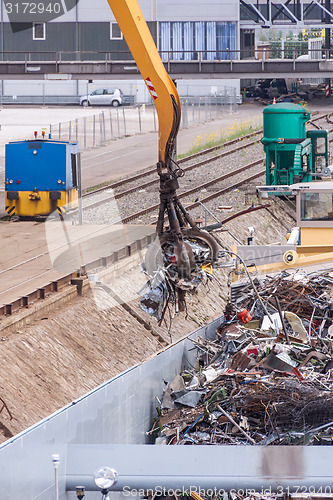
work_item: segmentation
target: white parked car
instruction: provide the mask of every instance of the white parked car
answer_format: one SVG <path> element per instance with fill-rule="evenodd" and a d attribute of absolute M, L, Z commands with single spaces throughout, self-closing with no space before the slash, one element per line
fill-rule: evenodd
<path fill-rule="evenodd" d="M 111 105 L 116 107 L 122 104 L 124 96 L 122 91 L 119 89 L 97 89 L 89 94 L 85 95 L 80 98 L 80 105 L 84 106 L 97 105 Z"/>

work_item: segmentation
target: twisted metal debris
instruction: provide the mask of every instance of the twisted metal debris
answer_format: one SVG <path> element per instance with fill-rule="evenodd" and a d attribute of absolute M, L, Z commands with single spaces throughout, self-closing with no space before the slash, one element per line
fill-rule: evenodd
<path fill-rule="evenodd" d="M 301 272 L 289 273 L 284 272 L 255 283 L 258 294 L 254 292 L 251 282 L 237 283 L 231 288 L 231 301 L 227 305 L 224 316 L 224 321 L 218 329 L 214 340 L 192 340 L 197 353 L 195 366 L 179 375 L 167 386 L 153 433 L 158 430 L 157 443 L 170 444 L 333 445 L 333 363 L 332 359 L 333 315 L 333 271 L 329 270 L 305 275 Z M 264 313 L 263 303 L 268 314 Z"/>

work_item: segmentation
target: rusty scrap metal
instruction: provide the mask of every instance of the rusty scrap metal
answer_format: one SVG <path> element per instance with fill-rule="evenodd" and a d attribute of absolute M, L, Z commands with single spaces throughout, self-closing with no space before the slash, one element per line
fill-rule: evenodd
<path fill-rule="evenodd" d="M 290 342 L 288 334 L 284 321 L 280 305 L 279 301 L 277 296 L 275 296 L 275 299 L 278 311 L 282 325 L 286 340 L 289 345 L 290 345 Z"/>
<path fill-rule="evenodd" d="M 260 205 L 253 207 L 248 208 L 238 212 L 222 220 L 221 223 L 224 224 L 234 219 L 239 217 L 239 216 L 247 214 L 257 210 L 266 209 L 270 207 L 271 205 L 269 202 L 268 204 Z"/>
<path fill-rule="evenodd" d="M 255 280 L 256 294 L 251 282 L 237 283 L 232 292 L 232 303 L 227 306 L 223 324 L 219 326 L 215 340 L 192 341 L 197 353 L 196 361 L 181 374 L 182 384 L 179 392 L 179 374 L 177 384 L 169 384 L 165 392 L 172 404 L 172 408 L 161 405 L 158 423 L 154 428 L 159 430 L 158 443 L 183 445 L 187 444 L 306 445 L 332 445 L 333 438 L 333 270 L 308 274 L 283 272 L 275 276 L 269 276 L 261 281 Z M 229 313 L 247 308 L 253 319 L 245 325 L 238 322 L 237 315 Z M 257 292 L 272 316 L 279 317 L 276 311 L 281 303 L 281 324 L 269 320 L 257 296 Z M 197 403 L 193 405 L 194 398 L 183 397 L 193 390 Z M 270 330 L 260 328 L 264 321 L 271 325 Z M 284 324 L 286 331 L 281 331 Z"/>

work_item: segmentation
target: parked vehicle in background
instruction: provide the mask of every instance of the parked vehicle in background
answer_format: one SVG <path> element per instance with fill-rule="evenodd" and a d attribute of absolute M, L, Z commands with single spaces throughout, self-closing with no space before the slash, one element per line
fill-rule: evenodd
<path fill-rule="evenodd" d="M 124 93 L 119 89 L 97 89 L 89 94 L 85 95 L 80 98 L 80 105 L 84 106 L 97 105 L 112 105 L 113 107 L 117 107 L 123 103 Z"/>

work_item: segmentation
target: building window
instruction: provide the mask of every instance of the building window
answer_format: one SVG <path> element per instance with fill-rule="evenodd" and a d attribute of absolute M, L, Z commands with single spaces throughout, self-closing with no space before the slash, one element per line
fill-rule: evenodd
<path fill-rule="evenodd" d="M 119 40 L 123 39 L 123 35 L 117 23 L 111 22 L 110 25 L 110 39 L 115 40 Z"/>
<path fill-rule="evenodd" d="M 35 22 L 34 24 L 33 22 L 33 40 L 45 40 L 46 38 L 46 36 L 45 23 L 39 23 Z"/>
<path fill-rule="evenodd" d="M 204 60 L 227 60 L 231 58 L 238 59 L 237 48 L 237 24 L 234 22 L 195 21 L 197 22 L 161 22 L 159 25 L 159 47 L 163 61 L 169 57 L 175 60 L 197 60 L 199 57 Z"/>

